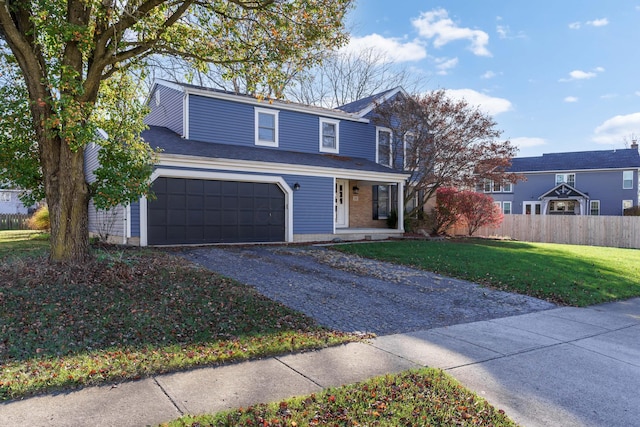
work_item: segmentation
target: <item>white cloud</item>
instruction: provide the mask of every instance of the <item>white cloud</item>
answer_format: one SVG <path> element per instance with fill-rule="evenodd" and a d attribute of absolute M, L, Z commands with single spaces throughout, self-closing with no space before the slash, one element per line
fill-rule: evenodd
<path fill-rule="evenodd" d="M 640 96 L 640 91 L 636 91 L 635 94 L 636 96 Z"/>
<path fill-rule="evenodd" d="M 607 18 L 600 18 L 602 19 L 597 19 L 589 21 L 588 21 L 584 24 L 592 26 L 597 27 L 605 26 L 609 24 L 609 22 Z"/>
<path fill-rule="evenodd" d="M 421 36 L 430 39 L 434 39 L 433 44 L 437 49 L 451 42 L 459 40 L 467 40 L 471 43 L 469 48 L 475 55 L 482 56 L 492 56 L 487 47 L 489 40 L 489 35 L 484 31 L 460 27 L 449 18 L 448 13 L 445 9 L 436 9 L 436 10 L 421 13 L 419 17 L 412 20 L 412 24 L 418 31 Z"/>
<path fill-rule="evenodd" d="M 496 31 L 501 39 L 505 39 L 508 37 L 509 29 L 507 26 L 498 25 L 496 29 Z"/>
<path fill-rule="evenodd" d="M 458 58 L 438 58 L 435 60 L 436 64 L 437 74 L 442 75 L 447 75 L 449 70 L 457 66 L 458 62 L 459 62 Z"/>
<path fill-rule="evenodd" d="M 564 98 L 564 102 L 571 103 L 579 102 L 578 101 L 579 99 L 577 97 L 573 96 L 568 96 Z"/>
<path fill-rule="evenodd" d="M 490 70 L 489 70 L 482 74 L 481 77 L 483 79 L 490 79 L 496 77 L 497 75 L 496 73 Z"/>
<path fill-rule="evenodd" d="M 609 22 L 607 18 L 602 18 L 600 19 L 596 19 L 584 22 L 584 26 L 585 25 L 596 27 L 600 27 L 605 26 L 609 24 Z M 581 28 L 583 24 L 580 22 L 573 22 L 567 25 L 570 29 L 577 30 Z"/>
<path fill-rule="evenodd" d="M 566 82 L 578 80 L 584 80 L 594 78 L 600 73 L 604 72 L 606 70 L 602 67 L 597 67 L 592 71 L 574 70 L 569 73 L 569 78 L 563 78 L 558 81 L 562 82 Z"/>
<path fill-rule="evenodd" d="M 618 97 L 618 94 L 614 93 L 606 93 L 608 94 L 601 95 L 600 98 L 603 99 L 613 99 Z"/>
<path fill-rule="evenodd" d="M 472 106 L 477 106 L 483 111 L 490 115 L 495 115 L 512 110 L 512 106 L 511 102 L 503 98 L 493 97 L 471 89 L 447 89 L 445 94 L 454 99 L 464 99 Z"/>
<path fill-rule="evenodd" d="M 512 144 L 519 148 L 527 148 L 539 146 L 547 144 L 546 140 L 542 138 L 532 137 L 518 137 L 510 140 Z"/>
<path fill-rule="evenodd" d="M 598 143 L 607 144 L 614 144 L 618 145 L 622 143 L 626 137 L 632 134 L 637 134 L 640 129 L 640 112 L 632 113 L 633 114 L 615 116 L 605 121 L 599 126 L 595 128 L 594 133 L 593 140 Z"/>
<path fill-rule="evenodd" d="M 400 62 L 417 61 L 423 59 L 427 56 L 427 52 L 425 46 L 418 41 L 406 41 L 396 38 L 386 38 L 378 34 L 374 33 L 363 37 L 352 37 L 347 46 L 341 50 L 348 52 L 357 52 L 368 49 L 372 49 L 376 52 L 380 53 L 384 58 L 396 62 Z"/>

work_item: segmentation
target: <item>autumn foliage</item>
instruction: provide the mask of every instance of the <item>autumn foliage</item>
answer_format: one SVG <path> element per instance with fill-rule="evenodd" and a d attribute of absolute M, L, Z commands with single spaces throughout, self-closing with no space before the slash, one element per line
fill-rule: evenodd
<path fill-rule="evenodd" d="M 436 196 L 435 221 L 435 231 L 439 234 L 445 233 L 447 229 L 455 225 L 463 225 L 467 228 L 467 232 L 469 236 L 473 235 L 481 226 L 497 226 L 503 221 L 503 215 L 490 196 L 472 191 L 468 190 L 458 190 L 452 187 L 446 187 L 437 189 Z"/>

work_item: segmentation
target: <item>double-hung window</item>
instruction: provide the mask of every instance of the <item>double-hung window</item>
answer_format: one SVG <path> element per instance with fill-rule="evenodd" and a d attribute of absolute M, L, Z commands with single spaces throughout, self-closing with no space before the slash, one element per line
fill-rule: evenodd
<path fill-rule="evenodd" d="M 390 211 L 390 204 L 391 200 L 390 193 L 390 186 L 384 185 L 376 185 L 372 187 L 373 195 L 372 194 L 373 207 L 373 219 L 387 219 Z"/>
<path fill-rule="evenodd" d="M 255 107 L 255 144 L 258 145 L 274 147 L 278 147 L 279 144 L 278 139 L 278 111 L 276 110 Z"/>
<path fill-rule="evenodd" d="M 391 130 L 387 128 L 377 128 L 377 137 L 376 135 L 377 148 L 376 159 L 377 163 L 387 166 L 391 166 L 392 152 L 391 153 L 392 148 L 391 146 L 392 134 Z"/>
<path fill-rule="evenodd" d="M 595 216 L 601 215 L 600 214 L 600 201 L 598 200 L 591 200 L 590 203 L 590 215 Z"/>
<path fill-rule="evenodd" d="M 508 201 L 504 201 L 503 203 L 502 201 L 502 210 L 503 214 L 511 214 L 512 212 L 512 202 Z"/>
<path fill-rule="evenodd" d="M 560 185 L 560 184 L 564 183 L 572 187 L 575 187 L 575 173 L 567 173 L 565 174 L 556 174 L 556 185 Z"/>
<path fill-rule="evenodd" d="M 0 202 L 11 202 L 11 192 L 7 191 L 0 191 Z"/>
<path fill-rule="evenodd" d="M 634 174 L 632 170 L 627 170 L 629 171 L 623 171 L 623 189 L 633 189 L 633 176 Z"/>
<path fill-rule="evenodd" d="M 319 148 L 320 152 L 339 153 L 339 121 L 324 118 L 320 118 L 319 127 L 320 125 L 320 143 Z"/>

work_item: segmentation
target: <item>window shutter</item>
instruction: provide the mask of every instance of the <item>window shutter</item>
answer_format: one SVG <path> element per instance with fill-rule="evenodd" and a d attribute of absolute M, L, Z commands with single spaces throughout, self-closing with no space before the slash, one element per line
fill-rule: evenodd
<path fill-rule="evenodd" d="M 373 219 L 375 220 L 379 219 L 378 206 L 378 187 L 379 186 L 376 185 L 372 186 L 372 201 L 373 215 Z"/>

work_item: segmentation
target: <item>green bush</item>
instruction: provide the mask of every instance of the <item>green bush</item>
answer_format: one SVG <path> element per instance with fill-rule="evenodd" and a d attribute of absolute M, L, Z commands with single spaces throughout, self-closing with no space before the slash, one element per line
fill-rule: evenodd
<path fill-rule="evenodd" d="M 27 224 L 30 229 L 35 230 L 50 230 L 50 223 L 48 207 L 46 205 L 39 208 L 29 219 Z"/>

